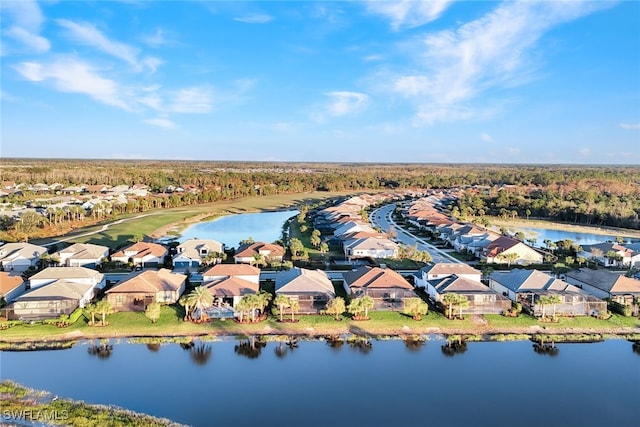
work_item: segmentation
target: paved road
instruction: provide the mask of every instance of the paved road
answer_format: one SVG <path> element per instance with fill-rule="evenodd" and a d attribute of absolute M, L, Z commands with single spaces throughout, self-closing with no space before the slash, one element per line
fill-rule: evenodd
<path fill-rule="evenodd" d="M 380 227 L 383 231 L 387 232 L 393 227 L 396 232 L 396 241 L 411 246 L 417 245 L 418 250 L 424 250 L 430 253 L 434 263 L 459 263 L 462 262 L 443 251 L 428 243 L 422 239 L 404 230 L 394 222 L 391 216 L 396 204 L 389 204 L 375 210 L 370 214 L 370 220 L 373 225 Z"/>

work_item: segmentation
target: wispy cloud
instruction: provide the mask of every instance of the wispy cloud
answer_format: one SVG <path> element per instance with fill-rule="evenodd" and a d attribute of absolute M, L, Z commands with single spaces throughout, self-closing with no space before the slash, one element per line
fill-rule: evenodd
<path fill-rule="evenodd" d="M 454 0 L 410 0 L 388 1 L 369 0 L 367 3 L 367 10 L 371 13 L 383 16 L 390 20 L 392 29 L 396 31 L 407 28 L 413 28 L 418 27 L 438 19 L 441 15 L 449 6 Z"/>
<path fill-rule="evenodd" d="M 255 13 L 254 14 L 244 15 L 246 16 L 238 17 L 234 18 L 235 21 L 246 23 L 255 24 L 262 24 L 270 22 L 274 19 L 271 15 Z"/>
<path fill-rule="evenodd" d="M 30 0 L 24 0 L 22 1 L 8 1 L 0 2 L 0 10 L 2 14 L 3 27 L 9 28 L 2 33 L 13 39 L 28 49 L 37 53 L 47 52 L 50 48 L 50 44 L 49 40 L 40 35 L 41 28 L 45 20 L 44 16 L 37 2 Z M 3 45 L 2 53 L 4 56 L 6 48 Z"/>
<path fill-rule="evenodd" d="M 212 96 L 212 91 L 210 87 L 190 87 L 181 89 L 174 93 L 173 92 L 172 101 L 167 110 L 171 112 L 184 113 L 206 113 L 211 111 L 213 103 Z"/>
<path fill-rule="evenodd" d="M 578 151 L 581 156 L 585 157 L 590 155 L 592 151 L 591 150 L 590 148 L 584 147 L 578 150 Z"/>
<path fill-rule="evenodd" d="M 174 122 L 167 118 L 150 118 L 152 119 L 148 119 L 144 120 L 144 123 L 154 126 L 169 130 L 172 130 L 177 129 L 177 126 Z"/>
<path fill-rule="evenodd" d="M 18 41 L 32 50 L 39 53 L 43 52 L 47 52 L 50 48 L 50 43 L 48 39 L 37 34 L 28 31 L 21 27 L 14 26 L 8 29 L 5 33 L 8 36 Z"/>
<path fill-rule="evenodd" d="M 23 62 L 13 67 L 23 78 L 33 82 L 51 82 L 58 91 L 85 94 L 102 103 L 120 108 L 129 111 L 133 109 L 121 97 L 122 89 L 115 81 L 103 77 L 90 65 L 74 58 L 60 58 L 49 63 L 35 62 Z"/>
<path fill-rule="evenodd" d="M 619 127 L 625 130 L 640 130 L 640 123 L 619 123 Z"/>
<path fill-rule="evenodd" d="M 485 142 L 493 142 L 493 138 L 487 133 L 481 133 L 480 135 L 480 139 Z"/>
<path fill-rule="evenodd" d="M 326 108 L 329 115 L 336 116 L 343 116 L 355 113 L 361 111 L 366 106 L 369 101 L 369 97 L 365 94 L 356 92 L 342 91 L 327 92 L 325 95 L 329 97 L 330 101 Z"/>
<path fill-rule="evenodd" d="M 64 19 L 58 19 L 56 22 L 68 31 L 68 34 L 72 39 L 81 44 L 93 47 L 104 53 L 125 61 L 138 70 L 146 68 L 152 72 L 156 71 L 157 67 L 164 62 L 160 59 L 152 57 L 146 57 L 139 59 L 140 49 L 134 47 L 130 45 L 110 39 L 93 25 L 85 22 L 76 22 Z"/>
<path fill-rule="evenodd" d="M 542 36 L 548 31 L 559 24 L 573 20 L 590 13 L 597 9 L 611 6 L 605 2 L 578 2 L 568 1 L 540 2 L 528 1 L 524 2 L 505 2 L 483 17 L 462 25 L 456 29 L 437 32 L 422 37 L 413 46 L 412 54 L 419 60 L 411 73 L 400 73 L 389 76 L 391 91 L 415 102 L 418 110 L 416 118 L 426 124 L 442 121 L 453 121 L 469 119 L 483 113 L 472 107 L 471 102 L 477 99 L 480 94 L 497 87 L 512 87 L 523 83 L 535 67 L 530 54 Z"/>
<path fill-rule="evenodd" d="M 168 35 L 167 31 L 161 28 L 157 28 L 155 32 L 152 34 L 142 37 L 142 42 L 153 48 L 158 48 L 163 46 L 172 45 L 176 42 Z"/>

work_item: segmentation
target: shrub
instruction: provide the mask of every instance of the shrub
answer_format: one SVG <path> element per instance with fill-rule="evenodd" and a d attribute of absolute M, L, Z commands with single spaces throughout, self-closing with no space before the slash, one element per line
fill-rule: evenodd
<path fill-rule="evenodd" d="M 69 315 L 68 316 L 68 321 L 71 325 L 72 324 L 79 320 L 83 313 L 83 309 L 79 307 Z"/>
<path fill-rule="evenodd" d="M 624 305 L 614 301 L 609 301 L 609 309 L 614 312 L 621 315 L 626 317 L 630 317 L 632 314 L 632 309 L 630 306 Z"/>

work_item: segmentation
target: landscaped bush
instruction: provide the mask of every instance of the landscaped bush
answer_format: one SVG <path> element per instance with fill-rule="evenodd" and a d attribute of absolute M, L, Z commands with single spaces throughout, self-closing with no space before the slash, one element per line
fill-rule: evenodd
<path fill-rule="evenodd" d="M 614 301 L 609 301 L 608 305 L 610 310 L 616 313 L 626 317 L 630 317 L 632 314 L 632 308 L 629 306 L 618 303 Z"/>
<path fill-rule="evenodd" d="M 73 311 L 69 316 L 68 314 L 68 320 L 69 324 L 72 324 L 79 320 L 83 313 L 83 309 L 79 307 L 77 309 Z"/>

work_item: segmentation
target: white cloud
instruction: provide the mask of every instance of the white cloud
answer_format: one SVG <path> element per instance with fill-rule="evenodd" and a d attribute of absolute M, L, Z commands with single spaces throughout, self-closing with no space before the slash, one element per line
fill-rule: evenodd
<path fill-rule="evenodd" d="M 640 130 L 640 123 L 620 123 L 618 126 L 623 129 L 626 130 Z"/>
<path fill-rule="evenodd" d="M 155 57 L 148 56 L 144 58 L 143 58 L 141 62 L 148 68 L 151 73 L 154 73 L 157 69 L 157 68 L 165 63 L 163 60 Z"/>
<path fill-rule="evenodd" d="M 439 121 L 453 121 L 475 117 L 480 113 L 470 105 L 481 94 L 495 87 L 509 87 L 522 84 L 535 67 L 530 57 L 531 52 L 544 34 L 557 25 L 579 18 L 599 8 L 611 6 L 605 2 L 590 2 L 586 3 L 569 1 L 539 2 L 528 1 L 524 2 L 505 2 L 483 17 L 462 25 L 456 29 L 441 31 L 423 36 L 413 47 L 412 54 L 417 60 L 417 66 L 409 73 L 386 76 L 391 82 L 388 89 L 415 102 L 419 111 L 417 118 L 423 118 L 426 125 Z"/>
<path fill-rule="evenodd" d="M 207 87 L 190 87 L 181 89 L 173 94 L 173 100 L 169 106 L 168 111 L 180 113 L 206 113 L 211 111 L 213 105 L 211 88 Z"/>
<path fill-rule="evenodd" d="M 579 149 L 579 154 L 582 156 L 589 156 L 591 153 L 591 149 L 586 147 L 584 148 Z"/>
<path fill-rule="evenodd" d="M 160 127 L 164 129 L 172 130 L 177 129 L 177 125 L 172 121 L 170 119 L 164 118 L 151 118 L 153 119 L 148 119 L 144 120 L 144 123 L 155 126 Z"/>
<path fill-rule="evenodd" d="M 88 64 L 73 58 L 61 58 L 46 64 L 38 62 L 24 62 L 12 67 L 26 79 L 35 82 L 43 82 L 50 81 L 57 90 L 64 92 L 79 93 L 87 95 L 100 102 L 126 110 L 131 112 L 131 107 L 121 98 L 122 88 L 114 81 L 100 76 L 93 67 Z"/>
<path fill-rule="evenodd" d="M 267 23 L 273 20 L 273 17 L 270 16 L 265 14 L 252 14 L 241 17 L 237 17 L 233 19 L 236 21 L 245 23 L 258 24 L 262 24 Z"/>
<path fill-rule="evenodd" d="M 449 6 L 454 0 L 410 0 L 388 1 L 369 0 L 367 3 L 367 10 L 371 13 L 384 16 L 390 20 L 392 29 L 396 31 L 406 28 L 413 28 L 418 27 L 438 19 L 441 15 Z"/>
<path fill-rule="evenodd" d="M 142 41 L 146 44 L 154 48 L 157 48 L 162 46 L 169 45 L 173 44 L 174 42 L 168 39 L 166 31 L 160 28 L 158 28 L 155 33 L 149 35 L 142 38 Z"/>
<path fill-rule="evenodd" d="M 493 142 L 493 138 L 487 133 L 481 133 L 480 135 L 480 139 L 483 141 L 488 142 Z"/>
<path fill-rule="evenodd" d="M 28 31 L 21 27 L 14 26 L 9 29 L 5 32 L 6 35 L 18 41 L 29 48 L 36 52 L 47 52 L 50 48 L 50 44 L 49 40 L 35 33 Z"/>
<path fill-rule="evenodd" d="M 16 26 L 23 28 L 32 33 L 39 33 L 40 28 L 44 21 L 44 17 L 36 0 L 19 0 L 17 1 L 6 1 L 0 2 L 0 10 L 9 15 Z M 6 14 L 3 18 L 4 22 L 6 19 Z"/>
<path fill-rule="evenodd" d="M 342 91 L 335 91 L 324 94 L 331 98 L 326 110 L 328 114 L 334 116 L 343 116 L 355 113 L 363 109 L 367 104 L 370 98 L 365 94 L 356 92 Z"/>

